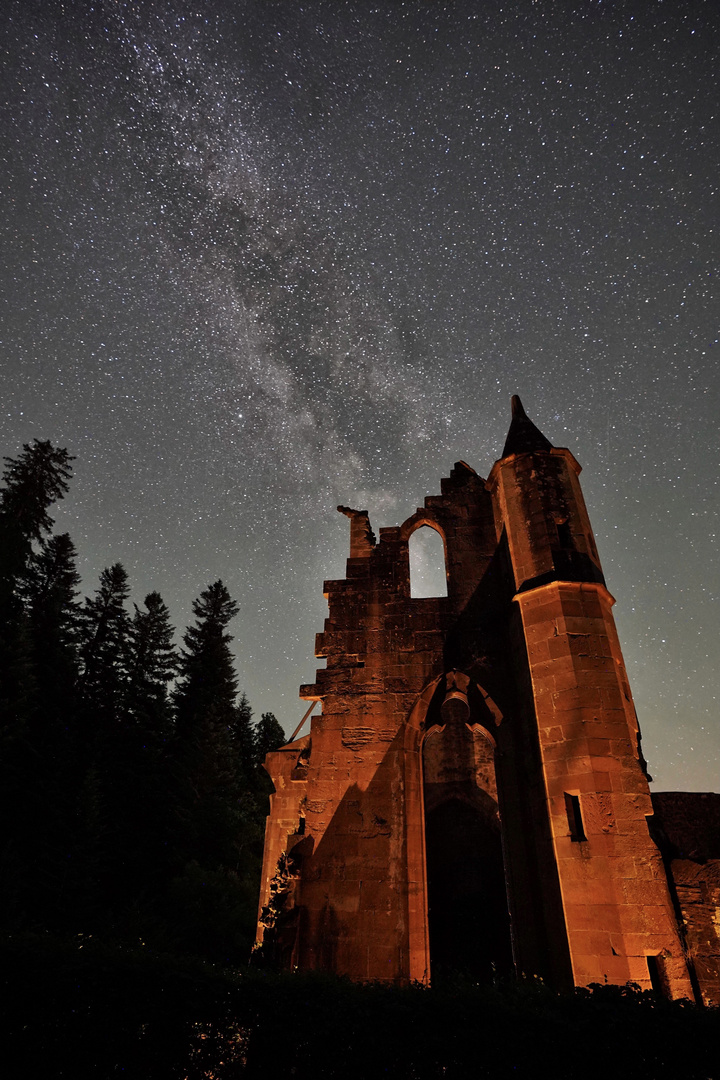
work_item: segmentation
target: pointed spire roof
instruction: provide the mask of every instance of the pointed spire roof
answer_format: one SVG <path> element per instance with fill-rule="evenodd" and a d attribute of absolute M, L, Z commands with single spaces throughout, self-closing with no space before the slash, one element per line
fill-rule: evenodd
<path fill-rule="evenodd" d="M 511 399 L 512 413 L 512 418 L 502 455 L 502 458 L 512 454 L 541 451 L 549 451 L 553 447 L 549 441 L 526 415 L 519 396 L 514 394 Z"/>

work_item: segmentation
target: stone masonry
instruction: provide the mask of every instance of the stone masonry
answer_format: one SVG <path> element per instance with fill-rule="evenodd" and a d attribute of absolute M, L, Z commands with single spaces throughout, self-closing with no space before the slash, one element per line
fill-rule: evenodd
<path fill-rule="evenodd" d="M 481 981 L 514 971 L 541 977 L 559 989 L 605 982 L 653 987 L 671 996 L 718 1000 L 718 870 L 695 876 L 666 837 L 661 848 L 632 699 L 604 578 L 578 479 L 580 467 L 567 449 L 554 448 L 513 398 L 513 419 L 502 455 L 485 480 L 462 461 L 404 525 L 372 532 L 367 512 L 338 507 L 350 520 L 350 552 L 345 579 L 324 583 L 330 612 L 315 652 L 328 662 L 300 697 L 323 705 L 307 734 L 266 757 L 274 787 L 267 827 L 258 939 L 281 967 L 328 970 L 362 980 L 427 983 L 461 971 Z M 439 532 L 444 548 L 448 595 L 419 600 L 410 594 L 409 542 L 421 526 Z"/>

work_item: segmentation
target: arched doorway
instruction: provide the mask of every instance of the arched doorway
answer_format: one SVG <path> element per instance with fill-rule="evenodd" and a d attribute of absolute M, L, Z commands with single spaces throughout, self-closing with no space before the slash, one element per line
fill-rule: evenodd
<path fill-rule="evenodd" d="M 494 743 L 488 729 L 493 720 L 478 691 L 469 693 L 469 702 L 459 695 L 447 697 L 442 686 L 428 709 L 422 759 L 429 946 L 432 982 L 463 976 L 479 982 L 490 982 L 498 975 L 510 974 L 512 967 L 509 920 L 495 777 Z"/>

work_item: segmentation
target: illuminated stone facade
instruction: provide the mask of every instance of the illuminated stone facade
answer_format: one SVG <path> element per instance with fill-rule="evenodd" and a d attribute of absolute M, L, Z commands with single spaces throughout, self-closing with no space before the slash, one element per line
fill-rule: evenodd
<path fill-rule="evenodd" d="M 366 513 L 341 507 L 352 523 L 346 579 L 324 583 L 330 612 L 315 652 L 328 661 L 300 696 L 323 705 L 308 734 L 268 755 L 266 766 L 274 784 L 264 858 L 259 937 L 281 967 L 328 970 L 362 980 L 429 982 L 460 971 L 482 981 L 516 970 L 562 988 L 599 982 L 653 984 L 675 997 L 697 997 L 698 984 L 677 890 L 669 888 L 665 860 L 648 827 L 653 810 L 635 713 L 606 586 L 578 479 L 580 468 L 569 450 L 554 448 L 530 420 L 516 397 L 505 449 L 486 480 L 460 461 L 425 505 L 399 527 L 381 529 L 377 543 Z M 408 542 L 422 525 L 438 531 L 444 544 L 448 596 L 420 599 L 411 597 Z M 702 977 L 706 1001 L 718 991 L 717 956 Z M 700 935 L 712 925 L 711 900 L 707 912 Z"/>

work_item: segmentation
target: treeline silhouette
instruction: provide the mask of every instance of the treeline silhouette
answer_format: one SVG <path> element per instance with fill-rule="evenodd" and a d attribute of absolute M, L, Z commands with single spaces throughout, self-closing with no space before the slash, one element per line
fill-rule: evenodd
<path fill-rule="evenodd" d="M 75 548 L 69 534 L 53 535 L 50 507 L 67 493 L 73 458 L 48 442 L 34 441 L 17 458 L 7 458 L 0 493 L 0 708 L 1 712 L 0 797 L 2 804 L 0 910 L 5 927 L 15 933 L 34 930 L 148 947 L 229 964 L 246 963 L 253 942 L 269 781 L 261 766 L 265 753 L 286 741 L 281 726 L 270 712 L 254 725 L 250 705 L 238 689 L 227 627 L 239 609 L 221 580 L 208 586 L 193 604 L 194 620 L 177 649 L 168 609 L 156 591 L 130 609 L 127 573 L 119 562 L 103 571 L 95 594 L 81 601 Z"/>

